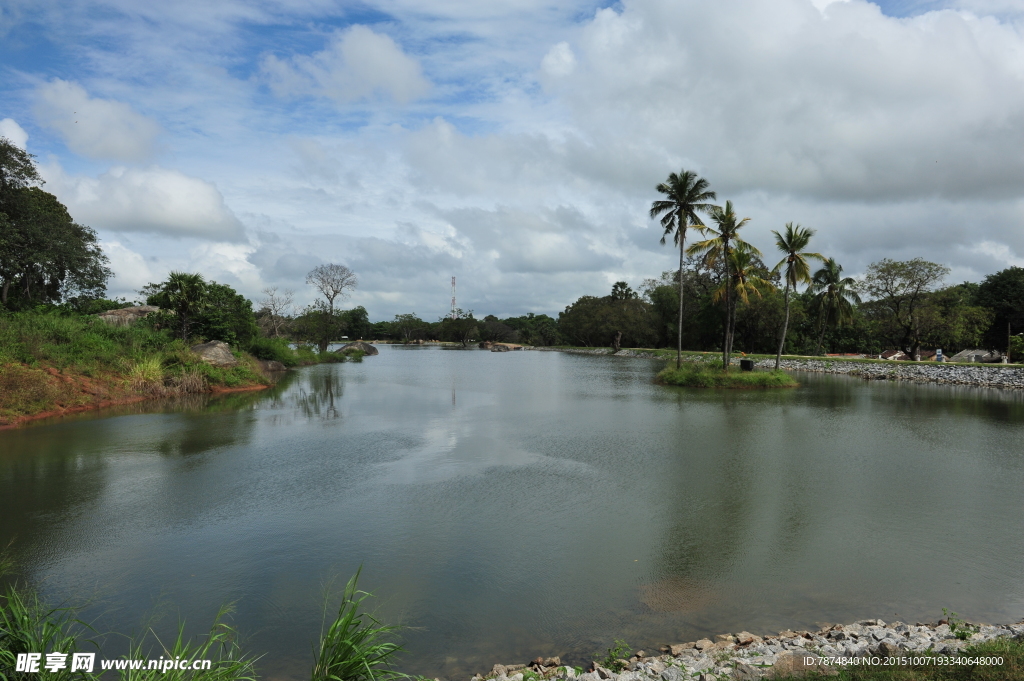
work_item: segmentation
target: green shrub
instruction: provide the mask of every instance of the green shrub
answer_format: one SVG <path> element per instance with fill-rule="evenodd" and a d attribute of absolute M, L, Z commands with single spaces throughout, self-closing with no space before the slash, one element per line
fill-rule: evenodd
<path fill-rule="evenodd" d="M 296 353 L 285 339 L 277 338 L 257 338 L 250 346 L 249 351 L 252 355 L 261 360 L 274 361 L 280 362 L 286 366 L 295 366 L 299 363 L 299 359 Z"/>
<path fill-rule="evenodd" d="M 684 362 L 678 370 L 670 364 L 657 375 L 656 381 L 661 384 L 688 387 L 717 388 L 781 388 L 798 386 L 797 382 L 788 374 L 783 371 L 764 371 L 744 372 L 734 367 L 728 372 L 722 371 L 722 361 L 708 361 L 706 362 Z"/>

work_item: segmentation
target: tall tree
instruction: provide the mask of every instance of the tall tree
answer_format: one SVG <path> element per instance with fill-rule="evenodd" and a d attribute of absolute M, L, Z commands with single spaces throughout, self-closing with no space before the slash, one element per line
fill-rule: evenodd
<path fill-rule="evenodd" d="M 909 261 L 898 261 L 884 259 L 869 266 L 864 281 L 864 290 L 884 311 L 887 322 L 898 329 L 900 346 L 913 358 L 919 355 L 923 332 L 921 311 L 927 307 L 929 295 L 950 271 L 948 267 L 917 258 Z"/>
<path fill-rule="evenodd" d="M 778 346 L 775 369 L 779 369 L 788 330 L 790 311 L 790 289 L 795 290 L 799 283 L 811 283 L 810 265 L 808 259 L 825 260 L 821 254 L 805 251 L 815 230 L 791 223 L 786 223 L 783 234 L 772 229 L 777 248 L 784 254 L 784 258 L 776 265 L 773 271 L 781 271 L 785 282 L 785 315 Z"/>
<path fill-rule="evenodd" d="M 728 372 L 734 332 L 735 314 L 735 303 L 732 290 L 736 287 L 735 273 L 732 268 L 735 252 L 743 251 L 760 257 L 760 251 L 739 237 L 739 230 L 749 222 L 750 218 L 738 219 L 731 201 L 727 201 L 724 207 L 715 206 L 711 210 L 711 218 L 717 228 L 704 227 L 705 234 L 712 234 L 711 238 L 695 243 L 686 251 L 690 254 L 703 256 L 711 267 L 722 266 L 725 283 L 724 294 L 726 321 L 723 342 L 723 369 Z"/>
<path fill-rule="evenodd" d="M 1024 267 L 1010 267 L 999 272 L 988 275 L 978 287 L 977 296 L 977 303 L 991 310 L 994 314 L 993 322 L 986 337 L 986 344 L 989 349 L 1001 348 L 1008 344 L 1010 338 L 1024 330 Z M 1007 347 L 1008 355 L 1011 349 Z"/>
<path fill-rule="evenodd" d="M 829 324 L 841 325 L 853 321 L 853 303 L 860 303 L 860 297 L 856 290 L 857 282 L 851 277 L 842 277 L 843 268 L 833 258 L 825 259 L 823 266 L 813 276 L 810 289 L 815 295 L 811 306 L 818 311 L 819 317 L 820 331 L 814 355 L 820 354 L 825 331 Z"/>
<path fill-rule="evenodd" d="M 303 316 L 305 332 L 308 338 L 311 333 L 321 353 L 326 352 L 331 341 L 337 339 L 345 328 L 345 320 L 340 318 L 335 309 L 335 301 L 340 297 L 343 301 L 348 295 L 348 291 L 354 289 L 357 284 L 356 276 L 348 266 L 332 263 L 328 263 L 316 267 L 307 274 L 306 283 L 314 286 L 325 299 L 307 308 Z"/>
<path fill-rule="evenodd" d="M 669 234 L 673 235 L 674 244 L 679 248 L 680 258 L 678 283 L 679 287 L 679 310 L 677 336 L 677 369 L 681 365 L 684 301 L 684 281 L 683 272 L 687 227 L 694 226 L 700 228 L 704 226 L 697 213 L 708 213 L 714 207 L 710 202 L 716 199 L 716 192 L 708 190 L 709 184 L 705 179 L 698 177 L 694 172 L 683 169 L 679 174 L 670 173 L 667 181 L 658 185 L 655 190 L 668 197 L 652 203 L 649 213 L 651 219 L 657 219 L 660 215 L 660 223 L 664 231 L 660 241 L 664 245 Z"/>

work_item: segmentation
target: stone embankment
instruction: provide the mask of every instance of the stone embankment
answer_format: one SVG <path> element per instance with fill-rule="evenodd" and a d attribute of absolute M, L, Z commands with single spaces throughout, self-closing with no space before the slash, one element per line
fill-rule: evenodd
<path fill-rule="evenodd" d="M 860 362 L 836 360 L 802 359 L 782 359 L 781 368 L 790 370 L 849 375 L 869 380 L 897 380 L 1018 389 L 1024 389 L 1024 368 L 994 366 L 990 367 L 946 363 L 886 362 Z M 754 363 L 757 368 L 774 369 L 775 359 L 762 359 Z"/>
<path fill-rule="evenodd" d="M 929 362 L 923 363 L 899 361 L 867 362 L 836 359 L 789 358 L 781 360 L 780 367 L 785 370 L 848 375 L 869 380 L 893 380 L 990 387 L 1009 389 L 1024 389 L 1024 367 L 982 366 Z M 652 352 L 626 348 L 612 354 L 608 348 L 589 349 L 558 349 L 569 353 L 623 356 L 656 359 L 665 357 Z M 761 369 L 773 369 L 776 361 L 772 358 L 756 360 L 755 367 Z M 714 361 L 718 355 L 705 355 L 698 359 L 690 354 L 684 361 Z M 731 363 L 737 365 L 742 357 L 733 357 Z"/>
<path fill-rule="evenodd" d="M 528 681 L 538 678 L 567 681 L 710 681 L 770 679 L 798 675 L 810 671 L 831 675 L 838 674 L 838 665 L 825 664 L 829 658 L 878 658 L 933 655 L 957 655 L 966 647 L 997 638 L 1024 636 L 1024 622 L 1012 625 L 972 625 L 957 621 L 911 625 L 898 622 L 887 624 L 880 620 L 866 620 L 854 624 L 826 626 L 816 631 L 784 631 L 776 635 L 763 637 L 744 632 L 716 636 L 714 641 L 707 639 L 662 647 L 661 654 L 648 655 L 639 650 L 628 659 L 617 660 L 614 665 L 622 671 L 616 672 L 594 663 L 589 671 L 562 665 L 559 658 L 538 658 L 529 664 L 496 665 L 486 674 L 477 674 L 469 681 Z"/>

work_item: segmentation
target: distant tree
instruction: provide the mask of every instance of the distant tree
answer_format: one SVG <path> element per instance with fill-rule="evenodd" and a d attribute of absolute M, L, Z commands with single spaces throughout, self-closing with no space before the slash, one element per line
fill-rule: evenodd
<path fill-rule="evenodd" d="M 258 303 L 260 310 L 258 314 L 258 320 L 266 335 L 273 337 L 281 337 L 281 331 L 291 313 L 294 300 L 294 291 L 289 288 L 280 293 L 277 287 L 268 287 L 263 289 L 264 298 L 260 299 Z"/>
<path fill-rule="evenodd" d="M 852 322 L 854 313 L 853 304 L 861 302 L 856 289 L 858 283 L 852 277 L 842 277 L 843 268 L 833 258 L 825 259 L 823 266 L 814 274 L 810 288 L 814 295 L 812 306 L 818 314 L 820 332 L 814 354 L 819 355 L 826 328 L 833 324 L 839 326 Z"/>
<path fill-rule="evenodd" d="M 301 316 L 300 331 L 303 338 L 316 344 L 321 354 L 326 352 L 331 342 L 340 338 L 346 330 L 346 321 L 335 309 L 336 300 L 347 298 L 349 291 L 355 288 L 357 281 L 355 274 L 346 266 L 333 263 L 319 265 L 307 274 L 306 282 L 314 287 L 325 299 L 307 307 Z"/>
<path fill-rule="evenodd" d="M 306 283 L 315 287 L 325 299 L 329 315 L 333 317 L 335 301 L 339 298 L 345 299 L 349 291 L 355 288 L 357 284 L 357 277 L 347 266 L 331 263 L 317 266 L 307 274 Z"/>
<path fill-rule="evenodd" d="M 372 329 L 372 325 L 369 321 L 367 310 L 361 306 L 357 306 L 354 308 L 340 313 L 341 323 L 350 339 L 363 339 L 369 337 Z"/>
<path fill-rule="evenodd" d="M 884 259 L 869 266 L 863 284 L 864 291 L 876 302 L 877 316 L 882 325 L 894 330 L 889 335 L 897 338 L 898 345 L 912 357 L 919 356 L 924 328 L 922 310 L 926 305 L 930 293 L 949 273 L 949 267 L 917 258 L 909 261 L 898 261 Z"/>
<path fill-rule="evenodd" d="M 613 285 L 610 296 L 612 300 L 631 300 L 639 298 L 639 295 L 631 289 L 627 282 L 619 281 Z"/>
<path fill-rule="evenodd" d="M 627 347 L 651 347 L 656 341 L 656 332 L 652 326 L 651 305 L 635 296 L 627 298 L 617 298 L 610 295 L 602 297 L 583 296 L 559 314 L 558 333 L 572 344 L 591 347 L 623 345 Z"/>
<path fill-rule="evenodd" d="M 677 368 L 681 366 L 684 306 L 684 285 L 683 270 L 686 247 L 686 233 L 689 226 L 703 227 L 698 213 L 706 213 L 714 207 L 710 202 L 716 199 L 716 193 L 708 189 L 708 182 L 691 171 L 683 169 L 679 174 L 670 173 L 667 181 L 658 185 L 655 190 L 663 194 L 668 198 L 654 201 L 648 214 L 652 220 L 660 217 L 660 223 L 664 231 L 660 241 L 664 246 L 667 236 L 671 234 L 680 255 L 678 285 Z"/>
<path fill-rule="evenodd" d="M 516 330 L 500 320 L 495 315 L 487 315 L 479 327 L 481 340 L 486 341 L 503 343 L 507 342 L 514 343 L 519 339 L 519 335 Z"/>
<path fill-rule="evenodd" d="M 390 324 L 396 338 L 400 339 L 407 343 L 423 337 L 427 327 L 426 323 L 415 315 L 415 313 L 395 315 L 394 321 Z"/>
<path fill-rule="evenodd" d="M 142 290 L 143 294 L 148 294 L 146 300 L 147 304 L 154 305 L 175 312 L 175 320 L 174 324 L 182 340 L 187 340 L 191 337 L 192 327 L 197 316 L 201 313 L 207 302 L 207 283 L 201 274 L 174 271 L 169 274 L 167 281 L 161 284 L 151 284 Z"/>
<path fill-rule="evenodd" d="M 992 323 L 985 336 L 984 342 L 989 349 L 1005 348 L 1010 338 L 1024 331 L 1024 268 L 1014 266 L 987 276 L 978 287 L 976 300 L 978 304 L 992 311 L 993 315 Z"/>
<path fill-rule="evenodd" d="M 512 317 L 503 320 L 504 324 L 515 330 L 518 335 L 518 341 L 532 346 L 549 346 L 559 343 L 559 338 L 557 321 L 546 314 L 537 315 L 529 312 L 526 316 Z"/>
<path fill-rule="evenodd" d="M 461 343 L 464 348 L 479 335 L 478 321 L 473 316 L 473 311 L 464 311 L 457 307 L 454 317 L 450 316 L 443 317 L 439 320 L 438 335 L 442 340 Z"/>
<path fill-rule="evenodd" d="M 821 254 L 805 251 L 814 233 L 814 229 L 804 228 L 791 222 L 786 224 L 783 233 L 773 230 L 777 248 L 784 254 L 784 258 L 775 266 L 774 271 L 781 271 L 785 285 L 785 318 L 779 338 L 775 369 L 779 370 L 788 330 L 790 311 L 790 289 L 795 290 L 800 283 L 811 284 L 811 279 L 809 259 L 825 260 Z"/>

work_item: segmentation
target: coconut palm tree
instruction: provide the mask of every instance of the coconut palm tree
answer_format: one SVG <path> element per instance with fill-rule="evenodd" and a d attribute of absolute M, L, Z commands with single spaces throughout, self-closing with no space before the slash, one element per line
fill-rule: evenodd
<path fill-rule="evenodd" d="M 815 294 L 811 306 L 818 311 L 821 328 L 814 355 L 819 355 L 826 327 L 832 324 L 839 326 L 853 321 L 853 304 L 862 302 L 856 290 L 857 281 L 851 277 L 842 277 L 843 267 L 830 258 L 824 261 L 823 267 L 814 274 L 810 288 Z"/>
<path fill-rule="evenodd" d="M 679 306 L 677 348 L 677 369 L 681 363 L 682 334 L 684 305 L 684 280 L 683 273 L 686 233 L 688 227 L 693 226 L 699 228 L 705 227 L 697 214 L 709 212 L 714 206 L 709 202 L 716 199 L 716 193 L 708 189 L 708 182 L 691 171 L 683 169 L 679 174 L 670 173 L 667 181 L 658 185 L 655 189 L 668 197 L 653 202 L 649 214 L 651 219 L 659 219 L 664 232 L 660 242 L 664 245 L 668 235 L 672 234 L 675 245 L 679 248 L 680 256 L 678 276 L 679 286 Z"/>
<path fill-rule="evenodd" d="M 778 348 L 775 369 L 779 370 L 787 332 L 790 315 L 790 289 L 795 290 L 799 283 L 811 283 L 810 265 L 808 259 L 825 260 L 821 254 L 805 251 L 811 238 L 816 232 L 812 229 L 802 227 L 791 222 L 786 224 L 784 234 L 772 229 L 777 247 L 786 256 L 773 268 L 773 272 L 782 272 L 785 283 L 785 315 Z"/>
<path fill-rule="evenodd" d="M 743 251 L 751 255 L 761 256 L 760 251 L 739 237 L 738 231 L 749 222 L 750 218 L 738 219 L 730 200 L 723 207 L 716 206 L 712 208 L 710 215 L 717 228 L 705 227 L 704 232 L 713 236 L 705 240 L 694 243 L 686 252 L 691 255 L 703 256 L 710 267 L 721 264 L 725 283 L 724 294 L 726 321 L 723 342 L 723 367 L 728 372 L 732 344 L 735 316 L 735 303 L 731 292 L 736 284 L 732 268 L 734 252 Z"/>

